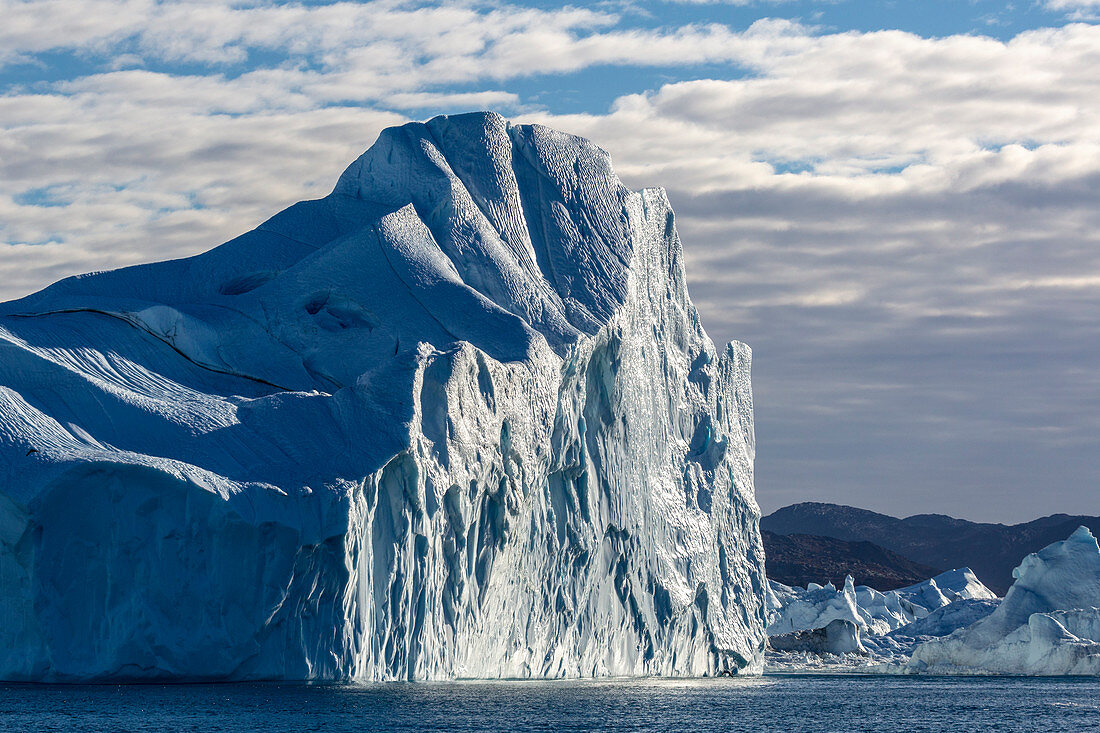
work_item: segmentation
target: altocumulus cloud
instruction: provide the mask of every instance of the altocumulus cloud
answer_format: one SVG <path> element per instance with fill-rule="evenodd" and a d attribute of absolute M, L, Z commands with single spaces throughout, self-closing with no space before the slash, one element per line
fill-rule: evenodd
<path fill-rule="evenodd" d="M 790 20 L 761 20 L 741 30 L 712 22 L 637 26 L 629 12 L 607 6 L 545 10 L 494 2 L 297 4 L 80 0 L 37 2 L 0 1 L 0 61 L 10 71 L 55 67 L 58 73 L 11 75 L 0 104 L 0 298 L 18 297 L 67 274 L 201 251 L 246 229 L 294 200 L 326 194 L 339 172 L 386 126 L 439 109 L 493 108 L 591 137 L 613 152 L 619 172 L 631 186 L 665 185 L 678 212 L 694 297 L 715 340 L 739 338 L 754 346 L 759 438 L 758 494 L 765 509 L 801 499 L 839 500 L 899 513 L 936 510 L 989 519 L 1020 519 L 1051 511 L 1091 511 L 1100 461 L 1100 219 L 1100 28 L 1085 22 L 1028 31 L 1004 41 L 969 34 L 929 38 L 899 31 L 827 32 Z M 520 81 L 532 75 L 564 75 L 612 67 L 678 69 L 679 78 L 651 89 L 626 89 L 610 108 L 568 115 L 526 96 Z M 1051 0 L 1050 6 L 1082 18 L 1096 3 Z"/>

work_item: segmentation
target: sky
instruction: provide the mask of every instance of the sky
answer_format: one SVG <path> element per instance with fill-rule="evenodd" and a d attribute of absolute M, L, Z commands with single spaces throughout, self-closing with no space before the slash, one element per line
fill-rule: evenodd
<path fill-rule="evenodd" d="M 68 275 L 198 253 L 243 232 L 295 201 L 326 195 L 342 171 L 388 125 L 482 108 L 589 137 L 610 152 L 624 183 L 667 188 L 685 248 L 690 292 L 714 341 L 744 340 L 753 348 L 758 500 L 765 512 L 799 501 L 833 501 L 893 514 L 944 513 L 976 520 L 1017 522 L 1056 512 L 1100 514 L 1100 0 L 894 0 L 555 3 L 460 0 L 439 3 L 231 0 L 0 0 L 0 300 L 20 297 Z"/>

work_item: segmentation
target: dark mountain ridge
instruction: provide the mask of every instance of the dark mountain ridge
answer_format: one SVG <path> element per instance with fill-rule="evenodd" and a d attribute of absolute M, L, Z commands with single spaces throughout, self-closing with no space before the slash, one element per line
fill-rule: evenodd
<path fill-rule="evenodd" d="M 1056 541 L 1065 539 L 1079 526 L 1084 525 L 1095 533 L 1100 531 L 1100 516 L 1055 514 L 1021 524 L 977 523 L 940 514 L 915 515 L 903 519 L 855 507 L 817 502 L 805 502 L 782 508 L 761 519 L 761 528 L 777 535 L 807 534 L 852 541 L 869 541 L 915 562 L 934 567 L 949 569 L 967 566 L 992 590 L 1003 596 L 1012 582 L 1012 571 L 1026 555 Z"/>
<path fill-rule="evenodd" d="M 892 590 L 921 582 L 943 571 L 915 562 L 869 541 L 850 541 L 829 537 L 801 534 L 779 535 L 765 530 L 762 534 L 765 551 L 767 578 L 787 585 L 803 587 L 812 582 L 824 585 L 831 582 L 839 588 L 844 584 L 845 576 L 851 574 L 857 585 L 867 585 L 882 591 Z"/>

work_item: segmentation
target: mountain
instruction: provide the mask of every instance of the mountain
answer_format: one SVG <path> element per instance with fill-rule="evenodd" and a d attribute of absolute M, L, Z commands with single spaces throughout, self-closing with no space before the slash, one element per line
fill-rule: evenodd
<path fill-rule="evenodd" d="M 0 676 L 6 680 L 389 679 L 711 674 L 760 668 L 764 639 L 764 565 L 752 479 L 754 444 L 749 348 L 737 342 L 716 351 L 688 296 L 673 212 L 663 190 L 630 191 L 615 177 L 608 154 L 586 140 L 482 112 L 391 128 L 343 173 L 330 196 L 293 205 L 255 229 L 200 256 L 71 278 L 0 308 Z"/>
<path fill-rule="evenodd" d="M 790 586 L 805 587 L 809 582 L 823 585 L 830 583 L 837 587 L 844 586 L 846 576 L 851 575 L 856 583 L 884 591 L 905 587 L 925 580 L 940 573 L 938 569 L 915 562 L 868 541 L 849 541 L 828 537 L 801 534 L 781 535 L 765 530 L 762 534 L 766 561 L 766 571 L 769 579 Z"/>
<path fill-rule="evenodd" d="M 851 541 L 869 541 L 919 563 L 945 568 L 970 567 L 986 586 L 1003 596 L 1013 582 L 1012 572 L 1023 557 L 1068 536 L 1079 526 L 1089 527 L 1093 532 L 1100 532 L 1100 517 L 1057 514 L 1016 525 L 977 523 L 937 514 L 916 515 L 903 519 L 843 505 L 808 502 L 784 507 L 761 519 L 761 529 L 780 535 L 811 534 Z"/>

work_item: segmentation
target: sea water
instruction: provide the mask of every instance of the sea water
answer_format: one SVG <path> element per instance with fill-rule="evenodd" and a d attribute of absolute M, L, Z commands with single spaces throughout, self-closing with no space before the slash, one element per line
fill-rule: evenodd
<path fill-rule="evenodd" d="M 1006 678 L 830 676 L 791 675 L 733 679 L 548 682 L 474 682 L 353 685 L 268 684 L 80 686 L 0 685 L 0 731 L 261 731 L 265 733 L 288 731 L 703 731 L 721 733 L 736 731 L 1061 731 L 1100 730 L 1100 678 Z"/>

